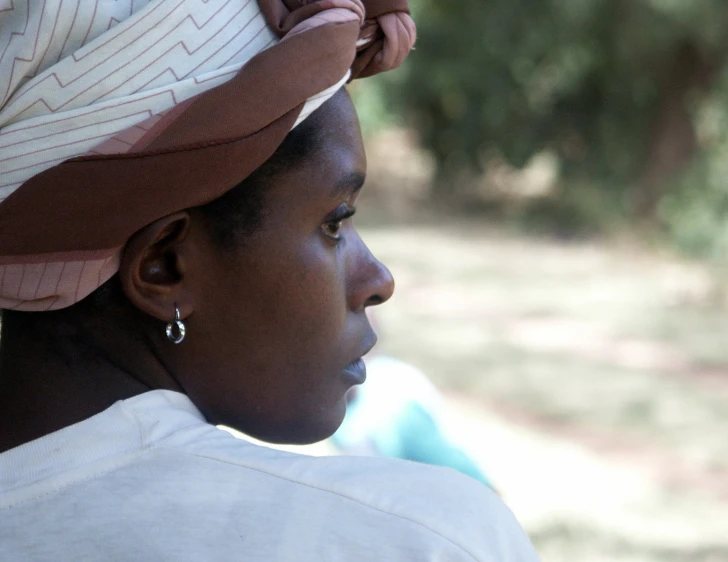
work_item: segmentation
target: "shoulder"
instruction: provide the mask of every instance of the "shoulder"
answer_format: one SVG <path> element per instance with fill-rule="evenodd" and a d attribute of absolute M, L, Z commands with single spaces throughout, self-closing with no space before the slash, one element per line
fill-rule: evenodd
<path fill-rule="evenodd" d="M 251 471 L 280 481 L 281 487 L 305 489 L 307 498 L 319 497 L 327 503 L 334 502 L 345 510 L 347 505 L 358 511 L 366 510 L 371 524 L 380 526 L 382 532 L 393 533 L 395 527 L 411 529 L 416 527 L 419 533 L 450 544 L 462 553 L 465 560 L 528 562 L 537 560 L 530 542 L 510 511 L 499 497 L 486 486 L 453 470 L 404 461 L 365 457 L 310 457 L 253 445 L 227 436 L 186 448 L 189 453 L 237 466 L 242 472 Z"/>
<path fill-rule="evenodd" d="M 388 514 L 416 523 L 424 529 L 453 543 L 479 561 L 533 561 L 537 559 L 529 540 L 511 512 L 501 499 L 488 487 L 471 478 L 451 469 L 389 459 L 349 457 L 333 457 L 319 460 L 329 475 L 327 487 L 330 491 L 346 496 Z"/>

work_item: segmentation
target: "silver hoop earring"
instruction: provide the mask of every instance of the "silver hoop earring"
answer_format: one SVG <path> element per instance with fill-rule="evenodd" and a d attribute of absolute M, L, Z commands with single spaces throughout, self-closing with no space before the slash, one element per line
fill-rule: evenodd
<path fill-rule="evenodd" d="M 173 344 L 180 344 L 184 340 L 186 331 L 185 325 L 180 319 L 180 313 L 175 303 L 175 320 L 167 324 L 166 329 L 166 336 Z M 176 329 L 176 335 L 175 332 L 175 327 Z"/>

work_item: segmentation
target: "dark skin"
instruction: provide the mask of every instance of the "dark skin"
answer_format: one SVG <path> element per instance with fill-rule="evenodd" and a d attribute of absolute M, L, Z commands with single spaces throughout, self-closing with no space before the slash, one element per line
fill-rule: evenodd
<path fill-rule="evenodd" d="M 42 330 L 16 330 L 4 335 L 0 357 L 0 452 L 97 414 L 116 402 L 156 388 L 185 392 L 211 423 L 229 425 L 258 438 L 272 442 L 305 443 L 319 441 L 334 432 L 345 416 L 345 393 L 356 381 L 349 365 L 369 351 L 376 340 L 365 313 L 367 307 L 385 302 L 393 292 L 393 280 L 388 270 L 370 254 L 349 219 L 366 171 L 366 161 L 356 113 L 346 93 L 340 92 L 317 112 L 323 124 L 320 144 L 309 157 L 279 175 L 265 194 L 263 224 L 234 249 L 221 249 L 212 241 L 201 213 L 193 208 L 160 219 L 137 232 L 125 246 L 119 276 L 124 295 L 101 310 L 81 303 L 63 318 L 72 336 L 61 351 Z M 173 318 L 176 305 L 187 327 L 187 339 L 177 347 L 166 339 L 163 328 Z"/>

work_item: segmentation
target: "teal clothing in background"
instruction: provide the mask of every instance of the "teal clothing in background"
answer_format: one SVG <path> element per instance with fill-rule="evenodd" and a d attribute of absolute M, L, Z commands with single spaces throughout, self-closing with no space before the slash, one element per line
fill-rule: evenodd
<path fill-rule="evenodd" d="M 451 441 L 441 428 L 435 413 L 440 409 L 440 396 L 435 388 L 420 371 L 405 363 L 387 357 L 379 357 L 367 362 L 368 380 L 358 389 L 348 406 L 346 417 L 341 427 L 332 438 L 335 445 L 347 453 L 365 454 L 396 458 L 453 468 L 491 487 L 491 483 L 477 464 L 461 447 Z"/>

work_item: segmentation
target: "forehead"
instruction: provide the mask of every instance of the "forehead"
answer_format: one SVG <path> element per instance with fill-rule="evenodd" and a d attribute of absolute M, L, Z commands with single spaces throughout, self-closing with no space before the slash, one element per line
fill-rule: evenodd
<path fill-rule="evenodd" d="M 359 165 L 365 166 L 365 155 L 357 113 L 347 92 L 342 89 L 310 117 L 317 133 L 318 147 L 311 156 L 326 157 L 326 152 L 338 149 L 349 152 L 351 157 L 356 157 Z"/>
<path fill-rule="evenodd" d="M 305 155 L 286 171 L 278 176 L 271 187 L 270 195 L 274 198 L 282 196 L 297 199 L 306 197 L 320 199 L 325 197 L 334 198 L 340 197 L 337 188 L 354 176 L 363 177 L 366 172 L 366 157 L 357 115 L 349 96 L 342 90 L 314 113 L 305 124 L 311 138 L 306 140 L 310 145 L 310 149 L 305 151 Z"/>

